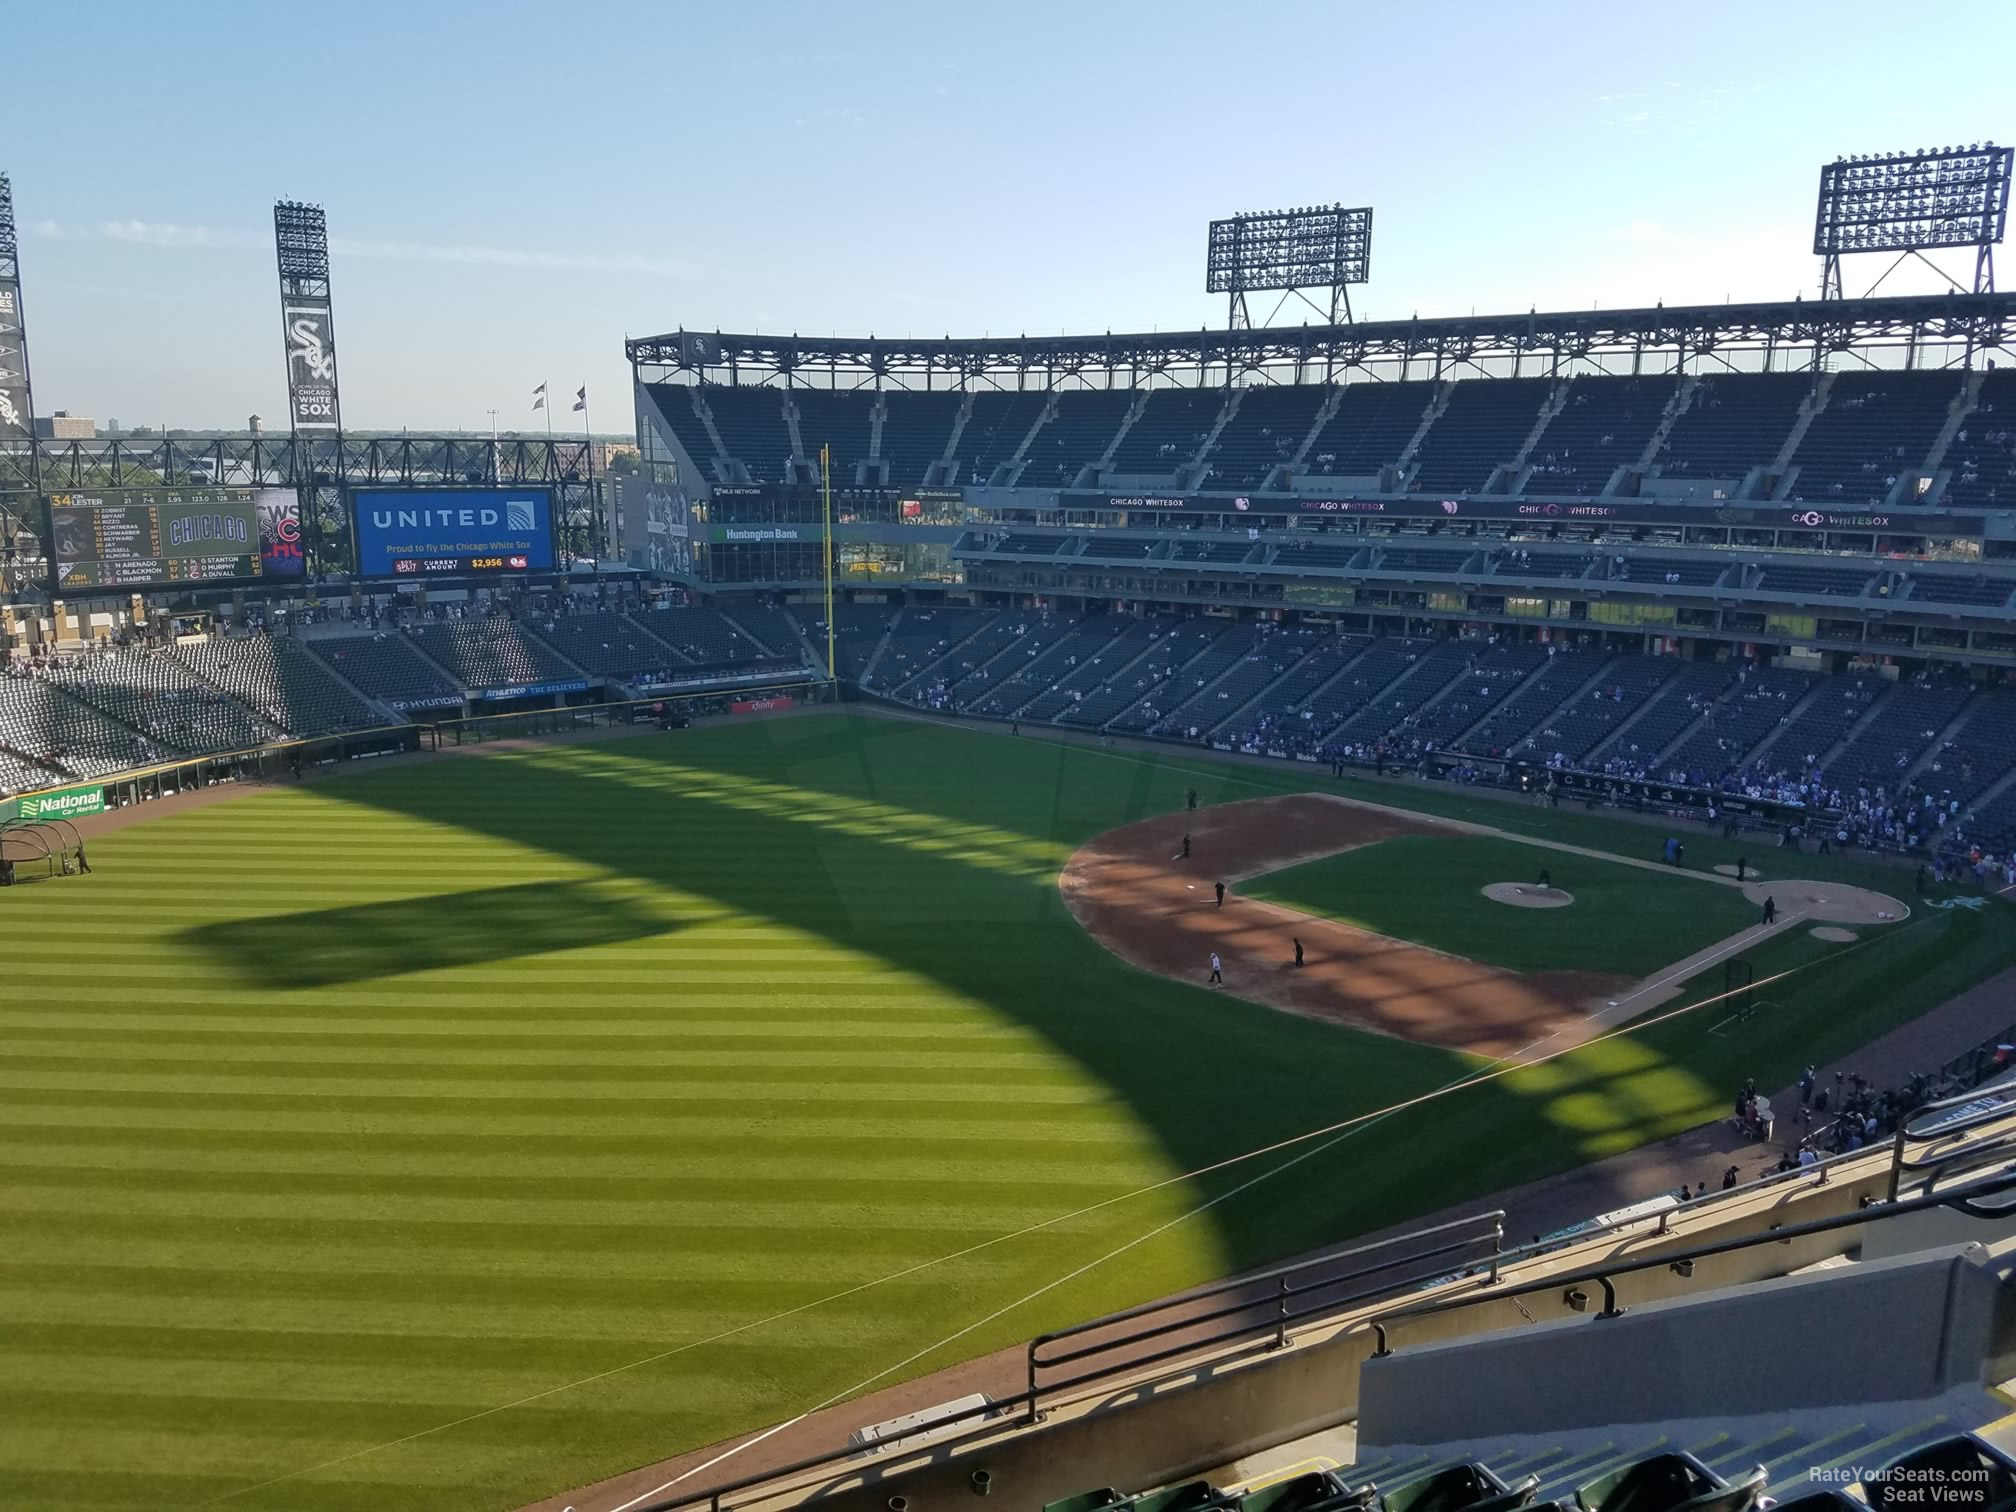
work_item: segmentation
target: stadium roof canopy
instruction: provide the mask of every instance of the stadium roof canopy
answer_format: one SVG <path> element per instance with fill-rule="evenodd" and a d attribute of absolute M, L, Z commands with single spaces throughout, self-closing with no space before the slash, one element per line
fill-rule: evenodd
<path fill-rule="evenodd" d="M 626 341 L 626 351 L 640 378 L 650 381 L 685 374 L 705 382 L 907 387 L 1187 384 L 1249 380 L 1312 381 L 1341 377 L 1354 368 L 1425 378 L 1476 375 L 1546 375 L 1558 370 L 1636 372 L 1789 369 L 1830 366 L 1961 366 L 1998 347 L 2016 351 L 2016 293 L 1946 294 L 1355 322 L 1350 324 L 1118 334 L 933 339 L 740 334 L 680 330 Z"/>

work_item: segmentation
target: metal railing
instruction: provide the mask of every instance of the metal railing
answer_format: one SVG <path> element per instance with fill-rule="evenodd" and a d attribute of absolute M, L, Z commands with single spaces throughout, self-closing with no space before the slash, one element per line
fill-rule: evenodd
<path fill-rule="evenodd" d="M 666 692 L 645 698 L 481 715 L 453 715 L 427 720 L 422 727 L 433 748 L 563 732 L 582 728 L 655 723 L 661 712 L 694 714 L 708 712 L 701 706 L 790 697 L 807 703 L 825 698 L 831 685 L 823 679 L 799 674 L 684 692 Z"/>
<path fill-rule="evenodd" d="M 1888 1197 L 1894 1203 L 1910 1178 L 1921 1184 L 1925 1195 L 1932 1195 L 1943 1178 L 1959 1178 L 2006 1161 L 2016 1170 L 2016 1084 L 1995 1088 L 1979 1088 L 1924 1104 L 1901 1122 L 1893 1138 Z"/>
<path fill-rule="evenodd" d="M 1262 1338 L 1269 1348 L 1286 1347 L 1295 1325 L 1333 1318 L 1351 1307 L 1384 1295 L 1467 1277 L 1479 1266 L 1488 1273 L 1487 1285 L 1498 1280 L 1505 1213 L 1495 1210 L 1320 1257 L 1316 1260 L 1210 1286 L 1036 1337 L 1027 1348 L 1027 1379 L 1030 1419 L 1037 1418 L 1040 1398 L 1196 1352 Z M 1105 1362 L 1062 1379 L 1044 1380 L 1043 1372 L 1089 1361 Z M 1047 1353 L 1045 1348 L 1075 1340 L 1089 1341 L 1072 1348 Z"/>
<path fill-rule="evenodd" d="M 1565 1288 L 1571 1308 L 1576 1307 L 1576 1286 L 1593 1283 L 1602 1289 L 1605 1305 L 1595 1316 L 1614 1319 L 1625 1311 L 1617 1303 L 1615 1278 L 1666 1267 L 1686 1276 L 1700 1260 L 1903 1217 L 1935 1209 L 1946 1209 L 1985 1219 L 2006 1219 L 2016 1207 L 2016 1170 L 2005 1170 L 1962 1188 L 1858 1208 L 1851 1212 L 1796 1225 L 1773 1227 L 1760 1232 L 1642 1258 L 1584 1268 L 1494 1290 L 1488 1299 L 1465 1295 L 1394 1310 L 1367 1320 L 1377 1341 L 1376 1356 L 1391 1355 L 1390 1332 L 1395 1326 L 1475 1306 L 1481 1301 L 1512 1300 Z M 1998 1203 L 1984 1200 L 1997 1197 L 2007 1199 Z"/>

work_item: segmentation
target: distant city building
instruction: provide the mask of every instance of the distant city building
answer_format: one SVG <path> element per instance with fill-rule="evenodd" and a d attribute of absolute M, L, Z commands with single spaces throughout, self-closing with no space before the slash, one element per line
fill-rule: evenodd
<path fill-rule="evenodd" d="M 88 417 L 74 416 L 67 411 L 59 410 L 48 416 L 36 416 L 35 427 L 38 438 L 57 440 L 80 440 L 95 439 L 97 434 L 95 422 Z"/>
<path fill-rule="evenodd" d="M 248 431 L 254 436 L 263 435 L 263 418 L 256 414 L 249 416 L 247 424 Z"/>

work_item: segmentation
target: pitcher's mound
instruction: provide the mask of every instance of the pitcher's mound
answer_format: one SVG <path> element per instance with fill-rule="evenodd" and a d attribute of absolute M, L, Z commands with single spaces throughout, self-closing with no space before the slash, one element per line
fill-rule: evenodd
<path fill-rule="evenodd" d="M 1482 894 L 1493 901 L 1517 907 L 1538 908 L 1555 908 L 1568 906 L 1574 902 L 1572 894 L 1557 888 L 1503 882 L 1485 885 Z"/>
<path fill-rule="evenodd" d="M 1814 937 L 1828 942 L 1841 943 L 1853 942 L 1859 938 L 1855 931 L 1835 926 L 1822 926 L 1811 929 L 1810 934 Z"/>
<path fill-rule="evenodd" d="M 1863 925 L 1896 922 L 1907 918 L 1912 910 L 1900 900 L 1880 893 L 1839 883 L 1793 880 L 1750 883 L 1744 889 L 1746 898 L 1761 906 L 1767 897 L 1775 899 L 1779 916 L 1795 914 L 1817 922 L 1848 925 Z"/>

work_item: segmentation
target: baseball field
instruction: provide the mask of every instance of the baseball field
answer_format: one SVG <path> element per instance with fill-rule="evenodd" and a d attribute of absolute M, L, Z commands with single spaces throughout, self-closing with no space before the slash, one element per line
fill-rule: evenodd
<path fill-rule="evenodd" d="M 1199 951 L 1149 970 L 1081 924 L 1059 876 L 1113 832 L 1146 825 L 1171 917 L 1209 908 L 1234 967 L 1273 971 L 1297 917 L 1498 973 L 1510 991 L 1550 973 L 1627 981 L 1748 928 L 1756 910 L 1735 887 L 1656 869 L 1657 832 L 1600 815 L 1490 802 L 1455 790 L 1334 783 L 1316 770 L 1115 751 L 835 711 L 624 739 L 410 760 L 147 820 L 92 839 L 93 873 L 0 894 L 7 982 L 0 1018 L 0 1505 L 10 1509 L 505 1509 L 1080 1319 L 1537 1177 L 1716 1117 L 1744 1076 L 1776 1087 L 2016 961 L 2004 910 L 1923 910 L 1834 944 L 1795 927 L 1746 949 L 1773 1007 L 1732 1034 L 1685 1013 L 1206 1178 L 1186 1172 L 1458 1082 L 1487 1063 L 1454 1036 L 1275 1007 L 1264 982 L 1207 987 Z M 1264 859 L 1234 806 L 1318 792 L 1410 807 L 1410 816 L 1350 809 L 1336 854 Z M 1245 844 L 1222 915 L 1207 898 L 1215 857 L 1174 873 L 1169 838 L 1194 826 L 1200 847 Z M 1899 873 L 1844 858 L 1802 857 L 1798 876 L 1899 892 Z M 1511 908 L 1479 891 L 1546 868 L 1573 906 Z M 1690 840 L 1690 872 L 1734 860 L 1736 846 Z M 1673 1007 L 1722 987 L 1720 965 L 1683 984 Z"/>

